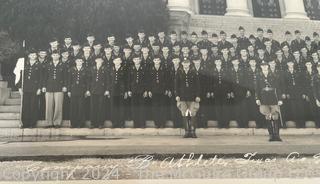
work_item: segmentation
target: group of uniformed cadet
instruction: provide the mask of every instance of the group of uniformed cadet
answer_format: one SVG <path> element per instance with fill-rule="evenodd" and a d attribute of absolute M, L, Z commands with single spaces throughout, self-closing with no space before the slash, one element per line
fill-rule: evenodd
<path fill-rule="evenodd" d="M 210 39 L 208 33 L 203 30 L 199 36 L 193 31 L 189 37 L 187 31 L 181 31 L 179 41 L 177 32 L 172 31 L 167 37 L 163 31 L 146 36 L 144 30 L 139 30 L 137 37 L 130 34 L 126 35 L 125 44 L 120 44 L 113 34 L 109 34 L 105 42 L 98 42 L 93 34 L 88 34 L 85 43 L 81 45 L 67 34 L 61 44 L 55 37 L 50 41 L 50 49 L 29 50 L 25 64 L 23 78 L 23 100 L 22 121 L 24 127 L 34 127 L 37 120 L 47 120 L 53 127 L 60 127 L 63 120 L 70 120 L 72 127 L 84 127 L 86 121 L 91 121 L 92 128 L 102 128 L 105 120 L 110 120 L 115 128 L 124 127 L 125 120 L 133 120 L 136 128 L 145 128 L 147 120 L 153 120 L 158 128 L 164 128 L 167 121 L 172 121 L 177 128 L 183 126 L 187 129 L 185 137 L 196 137 L 195 132 L 196 127 L 207 127 L 208 120 L 217 120 L 219 128 L 229 128 L 229 121 L 236 120 L 241 128 L 247 128 L 249 121 L 256 121 L 258 127 L 267 127 L 273 136 L 269 139 L 276 140 L 281 118 L 283 122 L 292 121 L 296 122 L 298 127 L 304 128 L 306 121 L 315 121 L 319 127 L 320 116 L 320 64 L 319 60 L 320 48 L 320 41 L 318 33 L 313 33 L 313 39 L 307 36 L 303 39 L 299 30 L 292 32 L 287 31 L 284 35 L 284 40 L 281 44 L 273 38 L 272 30 L 257 29 L 257 36 L 246 37 L 244 28 L 239 26 L 239 37 L 234 34 L 227 41 L 227 34 L 222 30 L 219 35 L 213 33 Z"/>

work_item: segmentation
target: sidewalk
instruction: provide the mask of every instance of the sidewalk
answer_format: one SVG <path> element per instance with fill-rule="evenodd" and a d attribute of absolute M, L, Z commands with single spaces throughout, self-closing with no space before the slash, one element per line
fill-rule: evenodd
<path fill-rule="evenodd" d="M 197 139 L 184 139 L 179 136 L 94 136 L 78 137 L 65 141 L 33 142 L 11 142 L 7 140 L 0 143 L 0 158 L 5 159 L 19 157 L 39 157 L 74 156 L 124 156 L 140 154 L 156 154 L 160 155 L 165 154 L 188 154 L 192 153 L 201 154 L 225 154 L 223 155 L 243 154 L 251 152 L 257 152 L 260 154 L 277 154 L 286 155 L 292 152 L 298 152 L 302 154 L 312 155 L 320 153 L 320 135 L 307 135 L 282 136 L 283 142 L 268 142 L 268 136 L 221 136 L 201 136 Z"/>

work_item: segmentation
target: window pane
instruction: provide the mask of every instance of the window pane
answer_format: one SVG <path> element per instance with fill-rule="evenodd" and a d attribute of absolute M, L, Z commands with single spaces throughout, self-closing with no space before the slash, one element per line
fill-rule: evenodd
<path fill-rule="evenodd" d="M 309 18 L 313 20 L 320 20 L 320 0 L 304 0 L 305 9 Z"/>
<path fill-rule="evenodd" d="M 199 0 L 199 4 L 200 14 L 217 15 L 224 15 L 226 12 L 226 0 Z"/>
<path fill-rule="evenodd" d="M 256 17 L 274 18 L 281 18 L 280 6 L 279 5 L 279 0 L 252 0 L 253 10 L 255 18 Z"/>

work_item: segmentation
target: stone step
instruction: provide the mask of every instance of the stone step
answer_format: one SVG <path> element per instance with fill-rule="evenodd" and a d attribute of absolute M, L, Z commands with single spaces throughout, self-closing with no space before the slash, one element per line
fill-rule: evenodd
<path fill-rule="evenodd" d="M 20 126 L 20 120 L 0 120 L 0 128 L 19 128 Z"/>
<path fill-rule="evenodd" d="M 21 109 L 20 105 L 13 105 L 11 106 L 0 106 L 0 113 L 8 113 L 6 112 L 13 113 L 19 113 L 20 111 L 20 107 Z"/>
<path fill-rule="evenodd" d="M 21 99 L 19 98 L 10 98 L 5 101 L 5 105 L 20 105 L 21 103 Z"/>
<path fill-rule="evenodd" d="M 8 84 L 8 82 L 6 81 L 0 81 L 0 88 L 7 88 Z"/>
<path fill-rule="evenodd" d="M 17 91 L 13 91 L 12 93 L 11 91 L 10 97 L 16 99 L 17 98 L 21 98 L 21 96 L 19 92 Z"/>
<path fill-rule="evenodd" d="M 0 113 L 0 120 L 19 120 L 20 118 L 20 113 Z"/>

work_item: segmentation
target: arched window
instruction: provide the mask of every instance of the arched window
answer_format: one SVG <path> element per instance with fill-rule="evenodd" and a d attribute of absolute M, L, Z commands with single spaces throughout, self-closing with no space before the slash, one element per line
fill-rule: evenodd
<path fill-rule="evenodd" d="M 281 18 L 281 13 L 280 9 L 279 0 L 252 0 L 253 12 L 255 17 L 273 18 Z"/>
<path fill-rule="evenodd" d="M 304 0 L 305 9 L 309 18 L 313 20 L 320 20 L 320 0 Z"/>
<path fill-rule="evenodd" d="M 213 15 L 224 15 L 226 12 L 226 0 L 199 0 L 199 10 L 200 14 Z"/>

